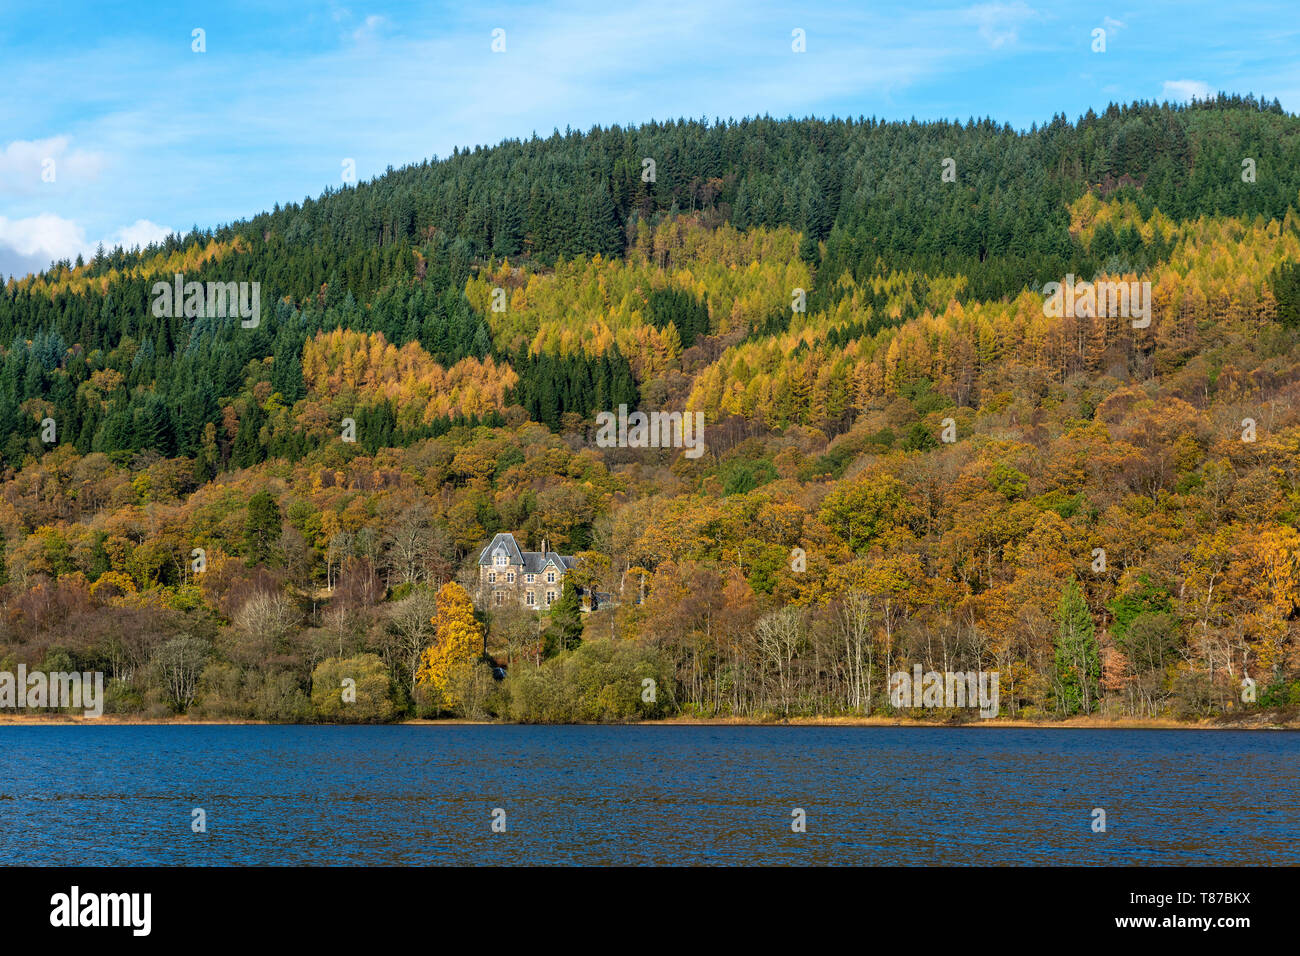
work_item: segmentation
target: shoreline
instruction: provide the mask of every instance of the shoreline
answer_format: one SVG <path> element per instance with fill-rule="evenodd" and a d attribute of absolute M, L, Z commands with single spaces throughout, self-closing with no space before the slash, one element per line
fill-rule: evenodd
<path fill-rule="evenodd" d="M 1193 722 L 1170 718 L 1121 718 L 1075 717 L 1058 720 L 1034 720 L 1011 718 L 959 721 L 911 720 L 888 716 L 843 717 L 737 718 L 674 717 L 655 720 L 566 724 L 525 724 L 513 721 L 415 718 L 387 723 L 370 724 L 315 722 L 282 723 L 251 719 L 152 718 L 111 715 L 95 718 L 56 714 L 0 714 L 0 726 L 63 726 L 86 725 L 119 726 L 477 726 L 614 726 L 761 727 L 862 727 L 954 729 L 986 728 L 1080 730 L 1163 730 L 1300 731 L 1300 714 L 1272 711 L 1239 718 L 1202 718 Z"/>

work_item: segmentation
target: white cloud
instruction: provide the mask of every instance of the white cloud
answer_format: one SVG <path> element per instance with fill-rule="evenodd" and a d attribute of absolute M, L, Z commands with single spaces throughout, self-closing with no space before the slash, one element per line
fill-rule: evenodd
<path fill-rule="evenodd" d="M 387 18 L 381 15 L 368 15 L 362 25 L 352 32 L 351 36 L 354 43 L 361 43 L 375 39 L 381 28 L 387 24 Z"/>
<path fill-rule="evenodd" d="M 131 249 L 137 247 L 143 248 L 154 242 L 160 242 L 170 234 L 171 230 L 145 219 L 140 219 L 130 225 L 121 228 L 103 241 L 106 248 L 111 248 L 119 245 L 126 249 Z"/>
<path fill-rule="evenodd" d="M 1027 21 L 1038 17 L 1038 12 L 1018 0 L 1013 3 L 987 3 L 974 6 L 965 11 L 965 20 L 976 24 L 978 34 L 990 47 L 995 49 L 1014 44 L 1019 40 L 1019 27 Z"/>
<path fill-rule="evenodd" d="M 1105 29 L 1113 32 L 1125 28 L 1126 24 L 1123 22 L 1109 16 L 1104 17 L 1102 22 Z"/>
<path fill-rule="evenodd" d="M 71 220 L 50 214 L 42 214 L 37 216 L 13 220 L 0 216 L 0 243 L 7 245 L 22 255 L 27 256 L 42 252 L 53 253 L 52 258 L 57 258 L 69 251 L 74 255 L 85 247 L 84 230 Z"/>
<path fill-rule="evenodd" d="M 1164 82 L 1162 96 L 1165 100 L 1178 101 L 1186 101 L 1194 99 L 1208 99 L 1212 96 L 1210 87 L 1207 83 L 1197 80 L 1174 80 Z"/>
<path fill-rule="evenodd" d="M 0 272 L 6 276 L 19 275 L 48 268 L 51 262 L 64 259 L 73 260 L 79 255 L 91 258 L 100 244 L 109 249 L 119 245 L 125 248 L 142 247 L 166 237 L 170 230 L 144 219 L 118 229 L 113 234 L 94 241 L 87 240 L 84 228 L 73 220 L 47 213 L 19 219 L 9 219 L 0 215 Z"/>
<path fill-rule="evenodd" d="M 97 180 L 103 165 L 103 157 L 98 153 L 69 149 L 70 139 L 65 135 L 38 140 L 14 140 L 0 151 L 0 193 L 19 194 L 30 194 L 62 184 L 83 184 Z"/>

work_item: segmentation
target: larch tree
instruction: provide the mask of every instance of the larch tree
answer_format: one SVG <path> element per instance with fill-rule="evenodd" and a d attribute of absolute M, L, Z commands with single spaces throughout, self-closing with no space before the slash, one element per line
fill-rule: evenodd
<path fill-rule="evenodd" d="M 417 683 L 431 686 L 440 692 L 444 701 L 453 706 L 460 703 L 453 688 L 455 678 L 459 671 L 472 666 L 484 653 L 484 630 L 474 616 L 474 609 L 468 592 L 459 583 L 449 581 L 439 589 L 436 600 L 437 610 L 432 620 L 435 628 L 434 642 L 424 651 L 416 677 Z"/>

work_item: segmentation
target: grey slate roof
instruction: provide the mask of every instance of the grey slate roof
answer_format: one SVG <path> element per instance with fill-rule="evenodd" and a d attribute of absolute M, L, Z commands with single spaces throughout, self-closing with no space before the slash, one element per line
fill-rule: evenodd
<path fill-rule="evenodd" d="M 483 566 L 491 564 L 491 555 L 497 553 L 499 547 L 505 551 L 511 564 L 518 564 L 523 563 L 522 555 L 512 534 L 508 533 L 497 533 L 492 540 L 481 552 L 478 563 Z"/>
<path fill-rule="evenodd" d="M 576 566 L 576 559 L 571 556 L 561 555 L 555 552 L 548 552 L 543 556 L 543 552 L 521 552 L 512 533 L 502 532 L 495 535 L 493 539 L 481 552 L 478 562 L 480 566 L 489 566 L 492 562 L 492 558 L 500 549 L 506 553 L 509 563 L 514 566 L 521 566 L 524 573 L 541 573 L 545 567 L 553 562 L 562 570 L 571 569 Z"/>

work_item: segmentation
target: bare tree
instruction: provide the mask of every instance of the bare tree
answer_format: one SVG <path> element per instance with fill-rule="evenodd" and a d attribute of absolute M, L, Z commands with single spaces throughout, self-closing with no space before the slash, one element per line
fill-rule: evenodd
<path fill-rule="evenodd" d="M 198 681 L 211 649 L 209 642 L 187 634 L 182 634 L 160 647 L 154 658 L 154 664 L 158 668 L 171 703 L 180 711 L 190 707 L 195 699 Z"/>
<path fill-rule="evenodd" d="M 871 599 L 866 593 L 859 591 L 849 591 L 837 605 L 835 619 L 838 632 L 843 641 L 848 685 L 847 704 L 852 710 L 870 712 L 872 693 L 872 670 L 874 662 L 874 648 L 871 638 Z"/>
<path fill-rule="evenodd" d="M 788 606 L 761 616 L 757 624 L 757 636 L 761 652 L 776 670 L 777 683 L 784 713 L 789 715 L 793 685 L 793 662 L 803 640 L 803 628 L 799 609 Z"/>
<path fill-rule="evenodd" d="M 427 589 L 417 589 L 409 596 L 393 604 L 389 610 L 388 627 L 398 638 L 399 649 L 409 676 L 411 691 L 414 696 L 420 657 L 426 648 L 432 644 L 436 631 L 433 619 L 436 613 L 436 595 Z"/>
<path fill-rule="evenodd" d="M 382 543 L 387 554 L 389 571 L 398 578 L 400 583 L 412 583 L 437 580 L 447 569 L 446 553 L 450 550 L 451 542 L 446 529 L 436 522 L 434 512 L 425 500 L 420 500 L 405 507 L 389 523 Z"/>

